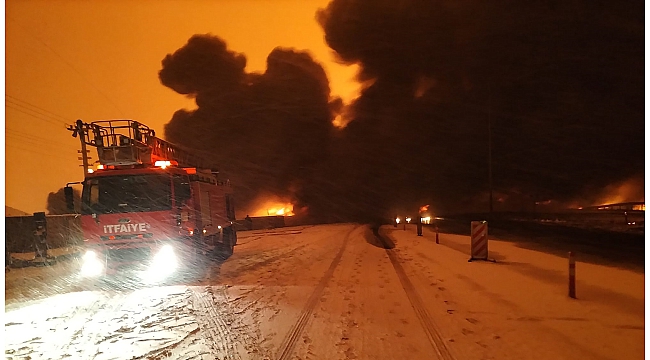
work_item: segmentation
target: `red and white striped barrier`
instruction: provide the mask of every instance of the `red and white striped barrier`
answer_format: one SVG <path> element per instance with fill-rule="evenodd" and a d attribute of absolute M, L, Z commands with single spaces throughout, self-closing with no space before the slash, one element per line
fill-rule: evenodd
<path fill-rule="evenodd" d="M 488 260 L 488 223 L 485 221 L 471 221 L 471 257 L 468 261 L 477 260 Z"/>
<path fill-rule="evenodd" d="M 572 252 L 568 252 L 569 266 L 569 297 L 576 299 L 575 282 L 575 274 L 576 276 L 575 261 L 574 256 Z"/>

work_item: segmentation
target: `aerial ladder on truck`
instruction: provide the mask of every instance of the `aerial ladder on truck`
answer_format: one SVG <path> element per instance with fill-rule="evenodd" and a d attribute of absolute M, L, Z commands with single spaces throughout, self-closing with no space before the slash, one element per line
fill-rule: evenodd
<path fill-rule="evenodd" d="M 73 137 L 79 137 L 82 145 L 82 154 L 84 162 L 84 172 L 88 173 L 90 168 L 86 155 L 86 146 L 92 146 L 97 148 L 99 164 L 105 166 L 154 166 L 157 161 L 174 161 L 179 167 L 193 167 L 201 169 L 209 169 L 213 174 L 217 174 L 218 170 L 212 162 L 198 156 L 187 150 L 156 137 L 155 131 L 142 123 L 132 120 L 104 120 L 85 123 L 81 120 L 77 120 L 75 124 L 68 127 L 73 133 Z"/>

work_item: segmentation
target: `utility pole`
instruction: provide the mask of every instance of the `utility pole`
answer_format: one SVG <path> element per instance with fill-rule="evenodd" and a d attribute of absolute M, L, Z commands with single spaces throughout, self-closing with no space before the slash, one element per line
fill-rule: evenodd
<path fill-rule="evenodd" d="M 492 215 L 493 211 L 493 191 L 492 168 L 492 137 L 491 114 L 491 103 L 488 109 L 488 164 L 489 170 L 488 168 L 489 184 L 489 214 Z"/>
<path fill-rule="evenodd" d="M 83 164 L 84 172 L 84 178 L 88 172 L 89 167 L 88 160 L 88 155 L 86 147 L 85 138 L 85 133 L 83 121 L 79 119 L 76 122 L 76 126 L 70 125 L 67 130 L 73 131 L 73 137 L 79 136 L 81 144 L 81 152 Z"/>

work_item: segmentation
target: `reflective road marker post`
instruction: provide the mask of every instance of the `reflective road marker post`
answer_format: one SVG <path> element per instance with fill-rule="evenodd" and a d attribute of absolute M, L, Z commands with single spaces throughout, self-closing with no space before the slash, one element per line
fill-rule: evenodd
<path fill-rule="evenodd" d="M 439 229 L 437 225 L 436 224 L 436 229 L 435 227 L 436 233 L 436 244 L 439 244 Z"/>
<path fill-rule="evenodd" d="M 488 223 L 485 221 L 471 221 L 471 243 L 470 250 L 471 256 L 469 262 L 476 260 L 483 260 L 487 261 L 496 262 L 496 261 L 492 259 L 488 259 Z"/>
<path fill-rule="evenodd" d="M 572 252 L 568 252 L 569 264 L 569 297 L 576 299 L 575 284 L 575 272 L 576 274 L 575 265 L 575 261 L 574 256 Z"/>

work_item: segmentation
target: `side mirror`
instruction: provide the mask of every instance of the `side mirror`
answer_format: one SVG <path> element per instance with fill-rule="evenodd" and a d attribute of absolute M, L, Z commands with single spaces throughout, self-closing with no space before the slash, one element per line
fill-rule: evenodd
<path fill-rule="evenodd" d="M 72 213 L 71 214 L 75 213 L 74 204 L 73 188 L 68 186 L 67 185 L 64 189 L 65 200 L 68 213 Z"/>

